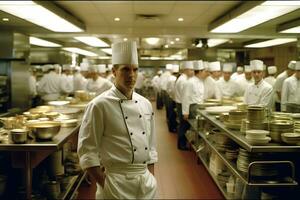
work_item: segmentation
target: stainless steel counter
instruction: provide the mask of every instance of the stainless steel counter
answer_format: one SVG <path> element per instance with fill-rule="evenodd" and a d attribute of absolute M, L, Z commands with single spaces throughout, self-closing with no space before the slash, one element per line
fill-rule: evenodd
<path fill-rule="evenodd" d="M 225 126 L 220 120 L 216 119 L 215 115 L 208 114 L 205 110 L 199 112 L 204 118 L 224 132 L 227 136 L 249 152 L 300 152 L 300 146 L 284 145 L 285 144 L 273 143 L 269 143 L 266 145 L 254 146 L 248 143 L 246 139 L 244 134 L 242 134 L 238 131 L 232 130 L 225 127 Z"/>

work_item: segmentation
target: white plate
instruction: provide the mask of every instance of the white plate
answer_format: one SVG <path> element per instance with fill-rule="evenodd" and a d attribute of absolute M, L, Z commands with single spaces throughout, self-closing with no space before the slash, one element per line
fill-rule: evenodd
<path fill-rule="evenodd" d="M 266 144 L 270 142 L 271 140 L 271 138 L 270 137 L 266 137 L 262 139 L 254 139 L 248 138 L 246 135 L 246 140 L 253 145 L 257 145 Z"/>
<path fill-rule="evenodd" d="M 206 113 L 213 114 L 219 114 L 228 112 L 232 110 L 236 109 L 236 106 L 215 106 L 213 107 L 207 107 L 205 110 L 208 112 Z"/>
<path fill-rule="evenodd" d="M 62 106 L 66 105 L 70 103 L 70 101 L 49 101 L 48 103 L 49 105 L 58 106 Z"/>

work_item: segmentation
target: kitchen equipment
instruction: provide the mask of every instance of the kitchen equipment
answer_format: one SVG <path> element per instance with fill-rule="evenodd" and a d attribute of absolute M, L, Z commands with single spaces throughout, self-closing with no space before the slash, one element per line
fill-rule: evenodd
<path fill-rule="evenodd" d="M 70 103 L 70 101 L 49 101 L 48 104 L 54 106 L 64 106 Z"/>
<path fill-rule="evenodd" d="M 45 112 L 45 117 L 46 117 L 52 120 L 58 117 L 59 115 L 59 113 L 57 112 L 47 112 L 46 114 Z"/>
<path fill-rule="evenodd" d="M 257 123 L 261 122 L 265 120 L 265 108 L 261 106 L 255 106 L 251 105 L 253 106 L 248 106 L 247 111 L 248 111 L 247 114 L 247 118 L 249 122 Z"/>
<path fill-rule="evenodd" d="M 85 102 L 83 101 L 88 101 L 89 99 L 89 93 L 87 91 L 83 90 L 78 90 L 74 92 L 74 94 L 75 98 L 80 99 L 78 100 Z"/>
<path fill-rule="evenodd" d="M 29 131 L 26 129 L 13 129 L 10 131 L 11 139 L 14 143 L 20 144 L 25 143 L 26 143 L 28 134 Z"/>
<path fill-rule="evenodd" d="M 247 111 L 248 105 L 243 103 L 236 103 L 235 105 L 237 106 L 237 110 L 243 111 Z"/>
<path fill-rule="evenodd" d="M 216 106 L 212 107 L 207 107 L 205 110 L 208 112 L 206 113 L 212 114 L 216 114 L 227 113 L 232 110 L 234 110 L 237 108 L 234 106 Z"/>
<path fill-rule="evenodd" d="M 270 122 L 270 135 L 273 141 L 278 142 L 282 142 L 281 134 L 284 133 L 293 132 L 294 130 L 294 126 L 293 121 L 287 120 L 275 120 Z"/>
<path fill-rule="evenodd" d="M 300 133 L 282 133 L 281 136 L 282 141 L 286 143 L 291 145 L 295 145 L 300 142 Z"/>
<path fill-rule="evenodd" d="M 31 129 L 36 139 L 47 140 L 51 139 L 59 132 L 60 128 L 61 127 L 60 122 L 54 121 L 43 121 L 39 122 L 27 123 L 26 126 L 30 129 Z"/>
<path fill-rule="evenodd" d="M 49 106 L 43 105 L 45 106 L 38 106 L 29 110 L 30 113 L 39 114 L 44 114 L 44 113 L 52 111 L 54 108 L 53 106 Z"/>
<path fill-rule="evenodd" d="M 77 119 L 79 114 L 81 111 L 80 109 L 74 108 L 63 108 L 59 109 L 55 109 L 54 111 L 60 113 L 60 117 L 58 118 L 65 119 Z"/>
<path fill-rule="evenodd" d="M 78 120 L 76 119 L 63 119 L 58 121 L 61 123 L 61 127 L 73 127 L 77 126 L 78 122 Z"/>
<path fill-rule="evenodd" d="M 37 119 L 41 117 L 41 115 L 37 113 L 30 113 L 28 110 L 27 112 L 23 112 L 23 115 L 26 117 L 28 118 L 26 119 L 33 120 Z"/>

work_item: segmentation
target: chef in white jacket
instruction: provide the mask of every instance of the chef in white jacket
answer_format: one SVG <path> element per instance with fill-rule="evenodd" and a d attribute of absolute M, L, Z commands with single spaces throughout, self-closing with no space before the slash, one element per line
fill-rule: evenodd
<path fill-rule="evenodd" d="M 275 66 L 270 66 L 267 68 L 268 74 L 268 78 L 267 76 L 264 80 L 268 83 L 273 87 L 276 81 L 275 74 L 276 76 L 277 71 L 277 67 Z"/>
<path fill-rule="evenodd" d="M 61 83 L 64 83 L 61 86 L 67 95 L 68 94 L 73 93 L 74 91 L 74 81 L 73 79 L 74 77 L 72 73 L 72 69 L 71 65 L 67 64 L 65 64 L 64 66 L 63 64 L 61 78 Z"/>
<path fill-rule="evenodd" d="M 213 79 L 217 81 L 222 75 L 221 69 L 221 65 L 219 61 L 214 61 L 216 62 L 210 62 L 209 65 L 209 69 L 210 75 Z"/>
<path fill-rule="evenodd" d="M 90 65 L 89 68 L 89 77 L 87 84 L 87 91 L 92 92 L 96 92 L 96 95 L 98 95 L 111 88 L 113 85 L 111 82 L 104 78 L 100 76 L 99 75 L 99 70 L 98 66 L 94 65 Z"/>
<path fill-rule="evenodd" d="M 287 104 L 295 104 L 300 105 L 300 61 L 297 61 L 295 67 L 295 74 L 285 80 L 283 83 L 282 91 L 281 96 L 281 104 L 282 111 L 287 111 Z"/>
<path fill-rule="evenodd" d="M 253 79 L 254 77 L 254 83 L 247 87 L 244 97 L 244 103 L 248 104 L 249 105 L 259 105 L 264 106 L 270 109 L 272 105 L 272 86 L 263 80 L 263 62 L 260 60 L 253 60 L 249 62 L 252 69 Z"/>
<path fill-rule="evenodd" d="M 223 77 L 220 78 L 217 82 L 217 84 L 222 94 L 222 97 L 226 97 L 231 98 L 239 96 L 240 93 L 239 90 L 240 89 L 238 84 L 231 78 L 233 68 L 232 64 L 226 63 L 223 66 Z"/>
<path fill-rule="evenodd" d="M 74 91 L 81 90 L 86 90 L 87 84 L 87 79 L 83 76 L 81 72 L 81 68 L 79 67 L 75 67 L 74 77 L 73 82 L 74 80 L 73 86 L 74 84 Z"/>
<path fill-rule="evenodd" d="M 239 66 L 238 65 L 236 72 L 233 73 L 231 77 L 231 79 L 236 80 L 236 78 L 237 78 L 242 75 L 244 70 L 243 67 Z"/>
<path fill-rule="evenodd" d="M 189 118 L 195 118 L 196 116 L 196 111 L 198 107 L 198 105 L 204 102 L 204 81 L 207 77 L 209 75 L 207 70 L 204 67 L 203 60 L 198 60 L 200 61 L 194 61 L 194 74 L 196 74 L 185 82 L 183 87 L 182 106 L 182 111 L 183 117 L 186 121 Z"/>
<path fill-rule="evenodd" d="M 81 167 L 85 170 L 96 180 L 97 186 L 96 199 L 154 199 L 156 192 L 156 180 L 153 175 L 154 163 L 158 161 L 155 141 L 154 116 L 151 103 L 145 98 L 133 91 L 137 76 L 138 68 L 138 59 L 136 43 L 130 41 L 112 44 L 112 54 L 113 72 L 115 76 L 115 84 L 112 88 L 95 98 L 88 104 L 83 117 L 78 140 L 78 153 Z"/>
<path fill-rule="evenodd" d="M 215 80 L 215 79 L 212 78 L 210 74 L 204 81 L 204 89 L 205 87 L 204 95 L 204 99 L 216 99 L 221 100 L 222 96 L 222 94 Z M 209 71 L 212 68 L 220 68 L 220 62 L 213 62 L 211 63 L 204 61 L 204 65 L 205 69 Z"/>
<path fill-rule="evenodd" d="M 239 88 L 240 93 L 239 96 L 244 96 L 245 91 L 249 85 L 254 83 L 254 79 L 252 75 L 252 70 L 250 66 L 251 65 L 245 65 L 244 68 L 244 74 L 243 74 L 236 78 L 236 81 L 239 86 L 240 90 Z"/>

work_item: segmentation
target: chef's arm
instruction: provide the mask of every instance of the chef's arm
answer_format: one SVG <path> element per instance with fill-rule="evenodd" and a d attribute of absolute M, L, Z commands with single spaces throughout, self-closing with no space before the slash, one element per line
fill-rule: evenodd
<path fill-rule="evenodd" d="M 148 169 L 154 176 L 154 163 L 152 164 L 148 164 Z"/>
<path fill-rule="evenodd" d="M 102 189 L 104 187 L 105 175 L 104 170 L 101 169 L 100 166 L 94 166 L 96 167 L 91 167 L 86 169 L 89 176 L 91 176 L 100 186 L 101 184 Z"/>

